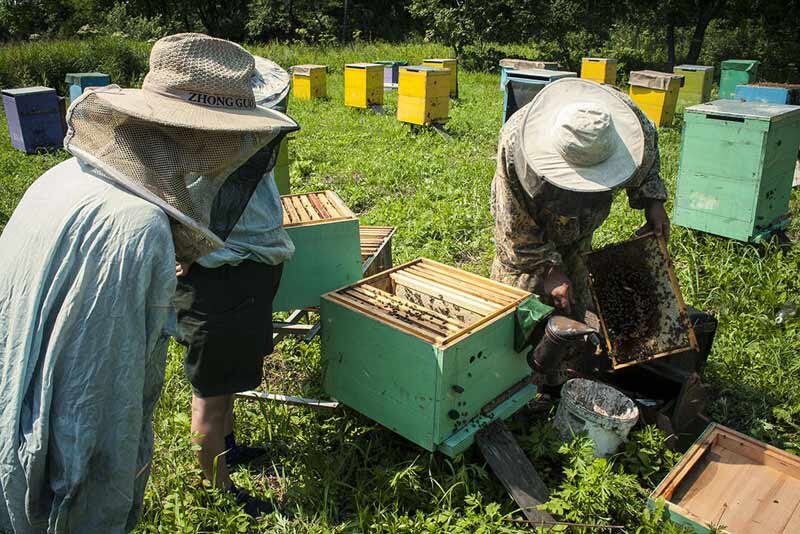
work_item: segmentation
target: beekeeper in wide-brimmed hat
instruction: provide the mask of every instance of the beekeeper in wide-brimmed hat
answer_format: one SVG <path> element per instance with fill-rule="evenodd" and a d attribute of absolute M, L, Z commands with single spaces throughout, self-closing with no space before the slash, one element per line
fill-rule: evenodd
<path fill-rule="evenodd" d="M 644 209 L 647 222 L 643 230 L 667 236 L 670 224 L 664 208 L 667 193 L 661 179 L 657 133 L 654 126 L 628 96 L 613 87 L 578 78 L 568 78 L 549 84 L 529 104 L 517 111 L 503 127 L 499 144 L 497 168 L 492 184 L 492 212 L 495 218 L 496 251 L 492 269 L 492 278 L 531 291 L 569 315 L 582 320 L 591 300 L 582 255 L 591 249 L 593 234 L 609 215 L 614 191 L 625 187 L 631 208 Z"/>
<path fill-rule="evenodd" d="M 27 191 L 0 237 L 0 529 L 17 533 L 103 532 L 116 533 L 131 530 L 139 516 L 152 448 L 151 416 L 161 390 L 165 366 L 168 316 L 176 284 L 175 260 L 190 262 L 211 252 L 224 244 L 208 227 L 213 202 L 227 175 L 277 136 L 298 126 L 287 116 L 257 104 L 251 84 L 254 73 L 254 57 L 235 43 L 196 34 L 179 34 L 162 39 L 153 46 L 149 70 L 141 89 L 103 88 L 85 93 L 70 106 L 65 148 L 75 156 L 44 173 Z"/>

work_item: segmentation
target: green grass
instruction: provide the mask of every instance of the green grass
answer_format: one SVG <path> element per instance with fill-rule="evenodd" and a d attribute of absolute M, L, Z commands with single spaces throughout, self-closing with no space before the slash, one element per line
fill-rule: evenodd
<path fill-rule="evenodd" d="M 522 532 L 521 527 L 503 520 L 515 507 L 474 449 L 453 460 L 427 453 L 346 408 L 334 413 L 239 401 L 236 408 L 240 441 L 269 444 L 276 465 L 236 473 L 237 483 L 259 495 L 274 497 L 297 514 L 292 521 L 276 516 L 252 523 L 227 499 L 203 490 L 189 439 L 189 389 L 183 374 L 179 348 L 172 346 L 162 399 L 155 418 L 156 449 L 140 532 L 479 532 Z M 447 51 L 434 45 L 380 46 L 367 45 L 321 50 L 306 46 L 270 45 L 256 49 L 286 65 L 309 61 L 337 66 L 329 76 L 330 101 L 290 102 L 289 111 L 302 127 L 290 144 L 293 190 L 335 189 L 367 224 L 396 225 L 395 262 L 426 256 L 487 275 L 493 249 L 489 196 L 502 103 L 496 76 L 468 73 L 460 75 L 462 99 L 453 104 L 447 129 L 454 138 L 450 143 L 431 130 L 414 133 L 394 119 L 395 95 L 388 92 L 385 117 L 343 107 L 341 65 L 351 61 L 398 58 L 416 60 Z M 799 247 L 781 248 L 771 244 L 754 246 L 675 228 L 670 246 L 686 302 L 715 313 L 721 323 L 705 377 L 714 390 L 710 411 L 714 419 L 783 448 L 800 452 L 800 388 L 796 387 L 800 365 L 800 325 L 796 318 L 778 327 L 773 316 L 786 300 L 800 301 Z M 642 532 L 667 532 L 669 527 L 643 512 L 645 493 L 668 465 L 650 469 L 636 458 L 662 457 L 650 434 L 637 435 L 633 451 L 609 465 L 580 462 L 583 444 L 579 440 L 560 449 L 545 416 L 530 431 L 516 425 L 514 430 L 555 494 L 550 507 L 570 519 L 643 526 Z M 321 396 L 319 342 L 308 344 L 288 340 L 265 363 L 268 391 Z M 4 127 L 0 131 L 0 230 L 26 187 L 43 171 L 66 157 L 64 153 L 28 157 L 11 149 Z M 611 216 L 595 237 L 597 246 L 628 238 L 643 223 L 642 213 L 630 211 L 623 195 L 616 200 Z M 673 193 L 680 149 L 680 129 L 661 130 L 662 171 L 669 190 Z M 627 500 L 625 505 L 598 500 L 603 492 L 595 484 L 607 484 L 609 493 Z M 800 197 L 795 191 L 792 208 L 796 214 Z M 651 452 L 637 455 L 637 446 Z"/>

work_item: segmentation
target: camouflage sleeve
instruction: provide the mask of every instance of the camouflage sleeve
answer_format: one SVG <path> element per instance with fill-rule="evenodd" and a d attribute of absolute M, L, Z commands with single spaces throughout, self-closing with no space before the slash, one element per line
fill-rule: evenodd
<path fill-rule="evenodd" d="M 491 210 L 495 220 L 495 228 L 496 260 L 508 269 L 542 276 L 545 269 L 552 265 L 561 265 L 562 259 L 553 243 L 547 241 L 543 230 L 537 223 L 532 214 L 526 192 L 521 185 L 513 163 L 513 142 L 504 135 L 498 150 L 497 167 L 492 183 Z"/>
<path fill-rule="evenodd" d="M 627 101 L 639 118 L 642 124 L 645 138 L 645 147 L 643 161 L 641 166 L 630 185 L 626 188 L 630 206 L 635 209 L 644 209 L 651 200 L 665 201 L 667 197 L 667 192 L 660 173 L 660 156 L 657 130 L 654 125 L 641 110 L 628 96 L 622 93 L 623 97 Z"/>

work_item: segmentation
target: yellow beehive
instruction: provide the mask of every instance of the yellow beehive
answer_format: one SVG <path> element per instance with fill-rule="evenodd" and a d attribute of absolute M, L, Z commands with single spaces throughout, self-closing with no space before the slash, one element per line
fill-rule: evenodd
<path fill-rule="evenodd" d="M 309 100 L 319 98 L 325 98 L 327 95 L 327 67 L 323 65 L 303 64 L 305 65 L 297 65 L 292 67 L 292 76 L 293 94 L 296 99 L 301 100 Z"/>
<path fill-rule="evenodd" d="M 648 70 L 631 72 L 629 81 L 630 87 L 629 93 L 632 99 L 657 127 L 666 126 L 672 124 L 680 87 L 684 78 L 679 75 Z"/>
<path fill-rule="evenodd" d="M 383 82 L 384 72 L 384 65 L 369 63 L 355 63 L 346 65 L 344 70 L 345 100 L 345 106 L 360 108 L 367 108 L 373 105 L 382 105 L 384 100 Z"/>
<path fill-rule="evenodd" d="M 450 83 L 450 87 L 449 96 L 453 98 L 458 98 L 458 74 L 457 59 L 427 59 L 423 61 L 423 66 L 428 66 L 447 69 L 449 71 Z"/>
<path fill-rule="evenodd" d="M 617 60 L 606 58 L 582 58 L 580 78 L 587 79 L 606 84 L 616 84 L 616 78 Z"/>
<path fill-rule="evenodd" d="M 426 66 L 400 67 L 398 90 L 397 119 L 403 122 L 420 125 L 440 124 L 447 121 L 449 109 L 450 72 L 446 69 Z"/>

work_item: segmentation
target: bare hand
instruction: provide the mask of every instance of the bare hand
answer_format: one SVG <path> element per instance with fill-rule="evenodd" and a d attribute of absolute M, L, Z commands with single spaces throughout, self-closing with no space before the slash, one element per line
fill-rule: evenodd
<path fill-rule="evenodd" d="M 176 266 L 176 276 L 179 277 L 186 276 L 190 269 L 192 263 L 183 263 L 176 261 L 175 268 Z"/>
<path fill-rule="evenodd" d="M 653 232 L 657 236 L 663 236 L 665 240 L 669 241 L 670 227 L 670 223 L 669 218 L 664 207 L 664 203 L 660 201 L 651 201 L 649 205 L 645 209 L 645 216 L 648 223 L 638 231 L 636 235 L 642 235 L 649 232 Z"/>
<path fill-rule="evenodd" d="M 575 302 L 573 291 L 573 285 L 571 281 L 559 268 L 554 266 L 550 270 L 543 283 L 545 292 L 552 297 L 555 307 L 561 310 L 568 315 L 571 314 L 571 307 Z"/>

